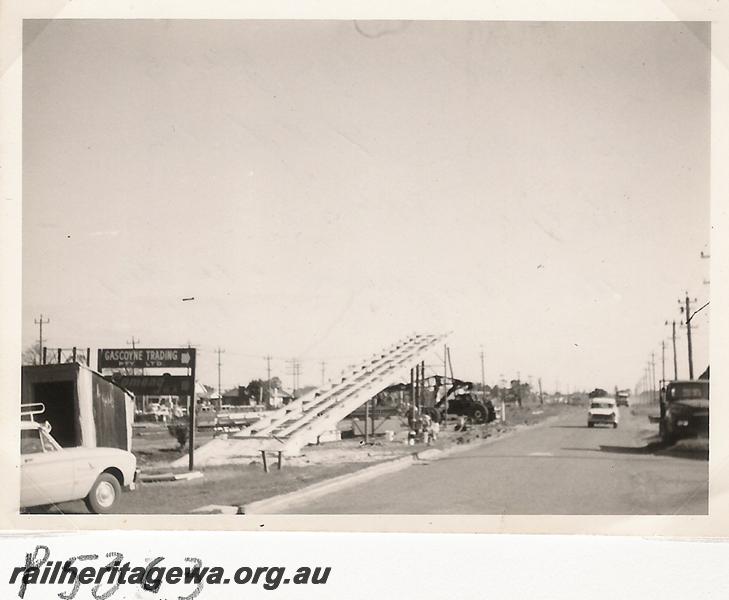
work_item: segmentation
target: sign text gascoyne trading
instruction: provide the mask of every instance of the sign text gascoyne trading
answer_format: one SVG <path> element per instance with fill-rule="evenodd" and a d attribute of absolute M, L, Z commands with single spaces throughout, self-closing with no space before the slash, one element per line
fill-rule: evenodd
<path fill-rule="evenodd" d="M 123 349 L 99 349 L 98 354 L 98 369 L 109 368 L 113 369 L 128 368 L 191 368 L 195 366 L 195 354 L 194 349 L 186 348 L 135 349 L 125 348 Z"/>

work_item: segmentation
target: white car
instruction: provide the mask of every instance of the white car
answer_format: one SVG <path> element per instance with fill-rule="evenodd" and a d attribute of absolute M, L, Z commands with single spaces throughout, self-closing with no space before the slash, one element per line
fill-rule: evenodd
<path fill-rule="evenodd" d="M 134 489 L 137 473 L 135 456 L 130 452 L 115 448 L 95 447 L 62 448 L 50 434 L 50 426 L 32 421 L 21 421 L 21 492 L 20 509 L 82 499 L 91 513 L 102 514 L 112 512 L 121 494 L 123 488 Z"/>
<path fill-rule="evenodd" d="M 610 425 L 614 428 L 618 427 L 620 415 L 615 399 L 607 397 L 595 398 L 591 400 L 590 407 L 588 411 L 588 417 L 587 426 L 591 428 L 598 424 Z"/>

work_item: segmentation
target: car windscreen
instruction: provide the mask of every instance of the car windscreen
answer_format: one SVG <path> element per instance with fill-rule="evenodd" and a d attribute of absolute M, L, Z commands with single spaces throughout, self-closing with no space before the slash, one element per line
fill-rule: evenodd
<path fill-rule="evenodd" d="M 21 429 L 21 454 L 31 454 L 43 452 L 43 447 L 40 435 L 40 431 L 36 429 Z"/>
<path fill-rule="evenodd" d="M 669 400 L 706 399 L 709 399 L 709 386 L 708 382 L 691 382 L 672 385 L 669 389 L 668 396 Z"/>
<path fill-rule="evenodd" d="M 590 408 L 595 409 L 609 409 L 614 407 L 614 404 L 613 404 L 609 402 L 592 402 Z"/>

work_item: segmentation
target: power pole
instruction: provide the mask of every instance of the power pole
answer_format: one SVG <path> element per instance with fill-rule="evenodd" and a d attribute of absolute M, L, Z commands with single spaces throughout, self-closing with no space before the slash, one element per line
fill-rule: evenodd
<path fill-rule="evenodd" d="M 691 326 L 691 318 L 692 316 L 690 310 L 690 300 L 687 293 L 685 299 L 686 321 L 688 348 L 689 377 L 689 379 L 694 380 L 693 363 L 692 349 Z"/>
<path fill-rule="evenodd" d="M 300 363 L 297 358 L 292 358 L 289 362 L 291 366 L 291 371 L 293 386 L 292 394 L 296 399 L 296 391 L 299 387 L 300 367 Z"/>
<path fill-rule="evenodd" d="M 130 342 L 128 339 L 125 344 L 131 345 L 132 349 L 136 349 L 136 344 L 140 343 L 140 339 L 136 338 L 133 335 Z M 140 372 L 135 368 L 131 368 L 131 370 L 125 368 L 125 372 L 129 375 L 130 371 L 132 375 L 136 375 Z M 145 407 L 146 405 L 147 397 L 142 395 L 142 402 Z M 141 369 L 141 374 L 144 375 L 144 369 Z"/>
<path fill-rule="evenodd" d="M 225 350 L 218 347 L 215 351 L 218 356 L 217 366 L 218 372 L 218 395 L 222 397 L 221 380 L 221 354 L 225 352 Z"/>
<path fill-rule="evenodd" d="M 661 346 L 662 350 L 661 357 L 662 370 L 661 387 L 662 388 L 665 383 L 665 340 L 662 340 Z"/>
<path fill-rule="evenodd" d="M 267 405 L 270 407 L 271 391 L 270 387 L 271 377 L 271 362 L 272 358 L 269 354 L 263 358 L 266 360 L 267 369 L 266 388 L 267 393 L 266 402 L 270 404 Z"/>
<path fill-rule="evenodd" d="M 39 325 L 39 360 L 43 353 L 43 325 L 50 323 L 50 319 L 44 319 L 42 312 L 39 319 L 34 319 L 34 323 Z"/>
<path fill-rule="evenodd" d="M 701 250 L 700 257 L 703 259 L 710 259 L 711 255 L 702 251 Z M 708 279 L 704 279 L 703 282 L 704 285 L 710 285 L 710 280 Z"/>
<path fill-rule="evenodd" d="M 656 378 L 655 369 L 655 354 L 653 351 L 651 354 L 651 366 L 652 380 L 651 382 L 653 390 L 651 395 L 651 399 L 655 402 L 655 393 L 656 387 L 655 382 L 656 384 L 655 376 Z"/>
<path fill-rule="evenodd" d="M 538 380 L 539 391 L 540 405 L 543 405 L 543 398 L 542 383 L 541 376 Z"/>
<path fill-rule="evenodd" d="M 693 380 L 693 362 L 692 349 L 691 326 L 691 321 L 693 317 L 709 305 L 711 301 L 708 301 L 692 313 L 690 307 L 690 300 L 687 291 L 685 299 L 685 308 L 686 318 L 685 322 L 687 331 L 688 349 L 689 371 L 689 378 Z M 684 307 L 682 306 L 680 311 L 684 312 Z"/>

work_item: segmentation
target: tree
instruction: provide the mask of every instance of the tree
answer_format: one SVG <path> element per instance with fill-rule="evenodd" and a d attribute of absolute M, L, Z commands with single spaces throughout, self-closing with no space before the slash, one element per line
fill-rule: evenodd
<path fill-rule="evenodd" d="M 23 365 L 36 365 L 41 364 L 42 360 L 42 350 L 40 346 L 39 342 L 35 342 L 35 343 L 25 348 L 22 353 L 21 360 Z"/>
<path fill-rule="evenodd" d="M 608 396 L 608 392 L 605 390 L 601 388 L 595 388 L 593 391 L 588 394 L 589 398 L 599 398 Z"/>
<path fill-rule="evenodd" d="M 268 399 L 265 380 L 260 379 L 253 379 L 245 386 L 245 395 L 249 402 L 252 401 L 257 404 L 261 400 L 266 403 Z"/>

